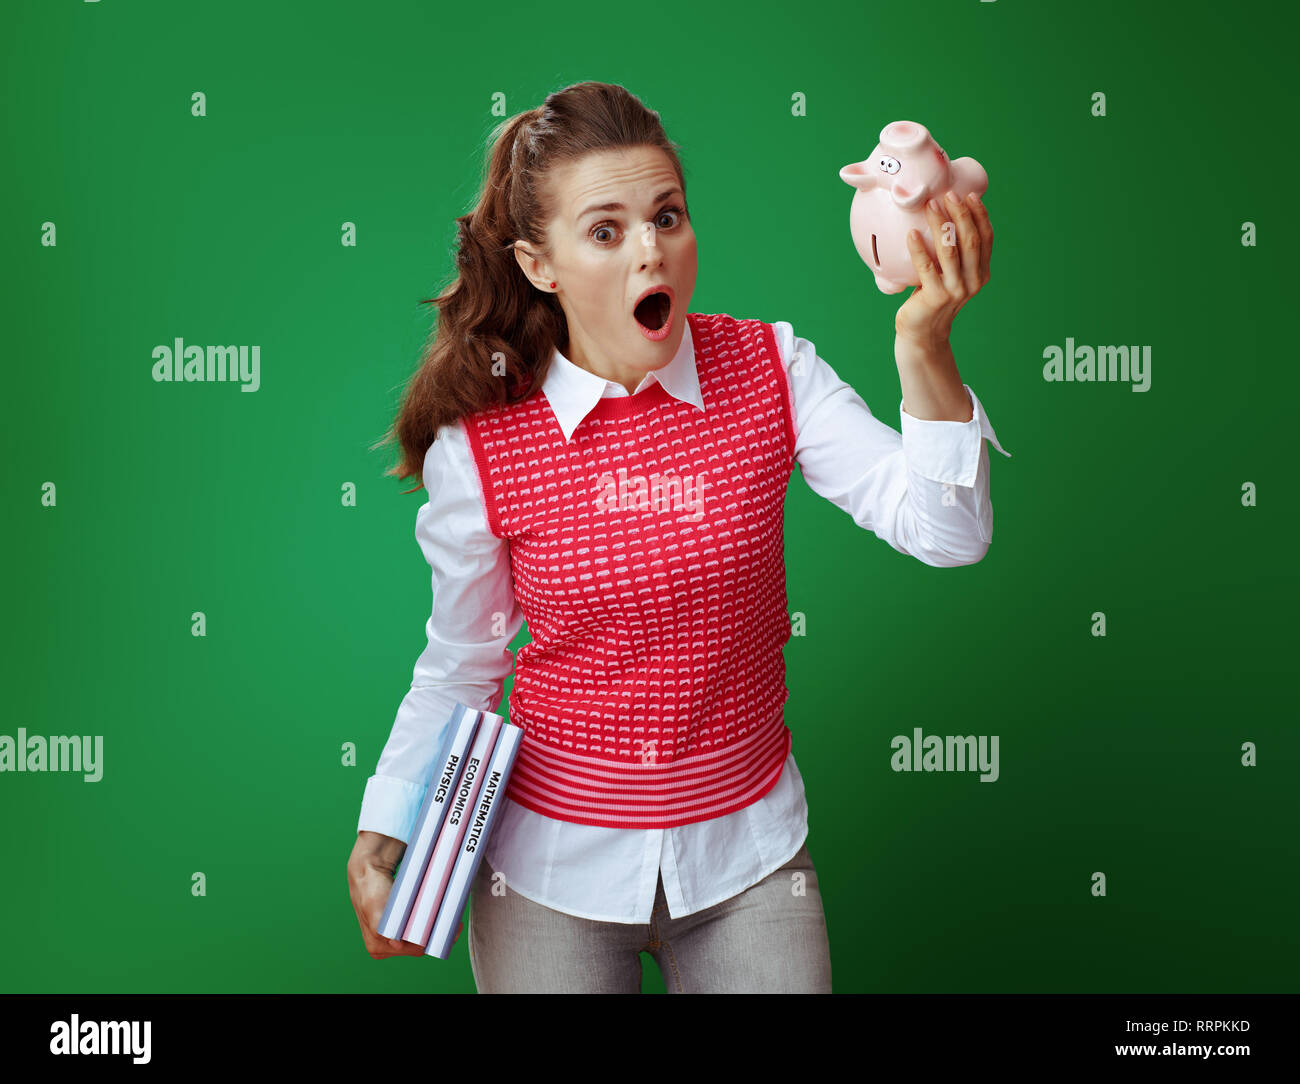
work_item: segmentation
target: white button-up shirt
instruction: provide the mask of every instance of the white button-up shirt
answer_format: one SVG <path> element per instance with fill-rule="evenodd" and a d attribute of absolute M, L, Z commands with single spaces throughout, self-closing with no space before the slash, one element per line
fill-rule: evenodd
<path fill-rule="evenodd" d="M 407 841 L 422 801 L 440 740 L 455 703 L 496 711 L 515 661 L 509 647 L 525 621 L 514 596 L 508 543 L 492 534 L 461 421 L 441 427 L 425 458 L 422 476 L 429 500 L 417 511 L 415 535 L 432 571 L 433 600 L 425 648 L 415 663 L 411 688 L 400 704 L 391 733 L 365 789 L 358 828 Z M 875 418 L 861 399 L 786 321 L 774 322 L 778 349 L 789 378 L 797 428 L 794 457 L 807 484 L 898 551 L 935 567 L 979 562 L 992 539 L 987 438 L 1005 455 L 978 399 L 966 384 L 974 414 L 968 422 L 914 419 L 900 407 L 901 434 Z M 733 897 L 787 862 L 806 839 L 808 813 L 803 784 L 792 751 L 773 790 L 745 808 L 714 819 L 672 828 L 626 829 L 581 825 L 553 819 L 504 799 L 484 853 L 491 868 L 504 874 L 508 889 L 558 911 L 597 921 L 648 924 L 660 875 L 671 917 L 679 918 Z M 567 440 L 601 397 L 628 395 L 626 388 L 583 369 L 556 351 L 542 389 Z M 703 409 L 690 328 L 686 322 L 680 346 L 668 365 L 646 374 L 636 391 L 657 380 L 670 395 Z"/>

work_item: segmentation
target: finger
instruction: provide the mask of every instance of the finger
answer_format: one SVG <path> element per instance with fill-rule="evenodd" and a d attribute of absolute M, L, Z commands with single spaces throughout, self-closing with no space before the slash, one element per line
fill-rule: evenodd
<path fill-rule="evenodd" d="M 907 242 L 914 267 L 920 280 L 920 285 L 927 298 L 937 298 L 942 292 L 943 285 L 938 270 L 925 245 L 918 231 L 914 230 L 908 232 Z"/>
<path fill-rule="evenodd" d="M 423 952 L 422 948 L 417 944 L 397 938 L 392 938 L 380 935 L 372 929 L 365 932 L 367 947 L 380 956 L 385 956 L 395 954 L 404 954 L 409 955 Z"/>
<path fill-rule="evenodd" d="M 980 256 L 980 276 L 981 282 L 987 282 L 990 277 L 991 252 L 993 240 L 993 232 L 987 209 L 983 204 L 978 195 L 971 193 L 968 197 L 967 202 L 970 207 L 981 237 Z"/>
<path fill-rule="evenodd" d="M 980 274 L 980 234 L 969 208 L 950 190 L 945 197 L 949 214 L 953 216 L 956 226 L 960 251 L 960 273 L 959 280 L 963 288 L 962 299 L 968 298 L 978 292 L 981 285 Z"/>
<path fill-rule="evenodd" d="M 953 226 L 945 229 L 945 225 L 949 220 L 942 206 L 937 199 L 927 200 L 926 215 L 941 269 L 940 273 L 945 282 L 954 284 L 961 281 L 960 259 L 956 243 L 950 244 L 946 241 L 954 232 Z"/>

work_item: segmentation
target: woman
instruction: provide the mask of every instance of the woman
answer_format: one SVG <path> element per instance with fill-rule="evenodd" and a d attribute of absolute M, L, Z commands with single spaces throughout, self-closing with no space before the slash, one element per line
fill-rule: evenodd
<path fill-rule="evenodd" d="M 807 850 L 807 806 L 784 720 L 784 645 L 790 634 L 784 579 L 782 517 L 786 487 L 796 461 L 810 486 L 901 552 L 938 567 L 978 562 L 992 539 L 985 437 L 997 442 L 975 394 L 960 379 L 947 339 L 954 313 L 988 281 L 992 228 L 978 200 L 928 214 L 933 237 L 950 218 L 959 238 L 934 267 L 917 237 L 910 242 L 922 283 L 897 313 L 895 354 L 903 393 L 902 435 L 880 422 L 789 324 L 687 313 L 696 280 L 696 248 L 680 162 L 657 116 L 621 87 L 591 82 L 564 88 L 498 130 L 479 206 L 460 220 L 456 281 L 439 297 L 438 329 L 393 427 L 405 455 L 397 476 L 422 475 L 429 499 L 417 515 L 417 537 L 434 574 L 428 641 L 365 796 L 348 873 L 353 901 L 371 956 L 422 955 L 423 948 L 374 933 L 454 703 L 495 711 L 513 662 L 510 720 L 526 730 L 509 788 L 471 892 L 469 954 L 478 991 L 639 992 L 641 950 L 653 954 L 671 992 L 831 991 L 828 939 L 816 872 Z M 526 616 L 532 639 L 512 661 L 509 647 Z"/>

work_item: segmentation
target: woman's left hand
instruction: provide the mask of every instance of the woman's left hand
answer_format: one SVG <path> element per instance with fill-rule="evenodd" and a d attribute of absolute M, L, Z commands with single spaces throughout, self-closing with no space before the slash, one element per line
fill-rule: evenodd
<path fill-rule="evenodd" d="M 941 202 L 938 213 L 927 204 L 925 213 L 941 266 L 936 267 L 919 236 L 908 235 L 908 245 L 913 264 L 921 281 L 897 312 L 895 324 L 898 346 L 925 356 L 936 356 L 948 350 L 948 339 L 955 314 L 989 281 L 993 234 L 986 207 L 973 194 L 964 201 L 948 199 L 949 192 Z M 947 221 L 955 221 L 956 244 L 944 244 L 944 226 Z"/>

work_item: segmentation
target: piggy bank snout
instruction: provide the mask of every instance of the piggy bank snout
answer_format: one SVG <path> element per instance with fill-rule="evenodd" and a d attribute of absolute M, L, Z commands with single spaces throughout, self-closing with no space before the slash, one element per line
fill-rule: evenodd
<path fill-rule="evenodd" d="M 880 144 L 903 153 L 917 150 L 931 140 L 931 136 L 927 128 L 919 123 L 903 120 L 888 123 L 881 131 L 879 137 Z"/>

